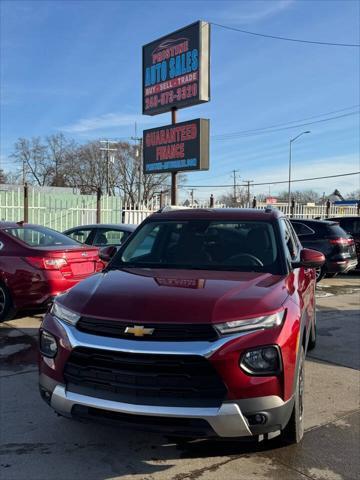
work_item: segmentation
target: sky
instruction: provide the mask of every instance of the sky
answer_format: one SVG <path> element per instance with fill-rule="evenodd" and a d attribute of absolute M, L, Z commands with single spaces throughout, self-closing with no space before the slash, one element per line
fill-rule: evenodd
<path fill-rule="evenodd" d="M 10 156 L 17 137 L 44 136 L 59 132 L 81 143 L 100 138 L 119 139 L 134 136 L 136 123 L 138 136 L 144 129 L 171 123 L 169 113 L 149 117 L 141 114 L 141 46 L 199 19 L 232 27 L 273 35 L 317 41 L 359 44 L 360 2 L 351 0 L 310 0 L 166 1 L 51 0 L 31 1 L 1 0 L 1 55 L 0 59 L 1 75 L 1 168 L 8 172 L 15 168 Z M 195 186 L 195 198 L 206 199 L 212 192 L 215 196 L 230 192 L 229 188 L 212 186 L 231 184 L 235 169 L 237 181 L 252 180 L 256 183 L 287 180 L 288 174 L 289 140 L 305 130 L 312 131 L 292 144 L 293 178 L 297 179 L 359 171 L 359 48 L 288 42 L 240 33 L 211 25 L 211 102 L 180 110 L 177 121 L 201 118 L 210 118 L 210 170 L 205 172 L 195 172 L 187 175 L 187 186 L 181 194 L 186 197 L 191 186 Z M 294 183 L 292 189 L 313 189 L 320 193 L 331 193 L 336 187 L 344 194 L 360 188 L 358 175 L 333 179 Z M 273 195 L 288 188 L 284 185 L 253 186 L 252 194 L 267 193 Z M 272 126 L 282 124 L 268 132 L 240 133 Z M 320 121 L 333 116 L 340 117 L 329 121 Z"/>

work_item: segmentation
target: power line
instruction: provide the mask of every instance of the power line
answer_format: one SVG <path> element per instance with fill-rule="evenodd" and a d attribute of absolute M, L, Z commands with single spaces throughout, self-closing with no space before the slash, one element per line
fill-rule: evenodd
<path fill-rule="evenodd" d="M 259 129 L 255 129 L 251 131 L 244 131 L 234 132 L 226 134 L 219 134 L 211 137 L 213 140 L 218 141 L 229 140 L 240 137 L 248 137 L 253 136 L 270 133 L 275 133 L 281 131 L 305 126 L 312 125 L 350 116 L 355 115 L 359 115 L 360 111 L 357 111 L 335 116 L 324 119 L 317 120 L 315 121 L 302 123 L 284 127 L 276 128 L 267 127 L 267 129 L 263 128 Z"/>
<path fill-rule="evenodd" d="M 353 172 L 342 174 L 325 176 L 308 178 L 299 179 L 295 179 L 291 180 L 291 183 L 323 179 L 342 177 L 347 176 L 356 175 L 360 174 L 360 170 L 356 172 Z M 233 187 L 233 184 L 226 184 L 222 185 L 186 185 L 186 188 L 218 188 Z M 288 183 L 290 180 L 285 180 L 283 181 L 271 181 L 259 183 L 252 183 L 252 186 L 257 186 L 281 184 Z M 248 185 L 247 183 L 242 185 L 237 185 L 243 187 L 247 187 Z"/>
<path fill-rule="evenodd" d="M 322 123 L 359 114 L 360 111 L 346 113 L 341 115 L 338 115 L 318 120 L 312 122 L 296 124 L 296 122 L 302 122 L 309 119 L 316 118 L 332 114 L 341 112 L 359 107 L 360 104 L 345 108 L 311 116 L 296 120 L 259 128 L 221 134 L 211 135 L 211 139 L 215 141 L 224 141 L 239 137 L 246 137 L 281 131 L 304 126 L 311 125 L 318 123 Z M 114 144 L 118 141 L 134 139 L 132 137 L 122 137 L 113 140 Z M 295 125 L 289 125 L 293 123 Z"/>
<path fill-rule="evenodd" d="M 244 130 L 240 132 L 234 132 L 237 133 L 251 133 L 271 129 L 284 126 L 288 126 L 290 124 L 307 121 L 307 120 L 311 120 L 315 118 L 341 113 L 348 110 L 352 110 L 356 108 L 360 107 L 360 103 L 355 105 L 351 106 L 340 109 L 322 113 L 315 115 L 313 115 L 292 121 L 288 121 L 276 124 L 266 127 L 255 128 L 255 129 Z M 227 134 L 223 134 L 213 135 L 212 138 L 216 138 L 220 136 L 221 137 L 225 135 L 231 135 L 231 133 Z M 358 113 L 356 112 L 350 112 L 353 113 Z"/>
<path fill-rule="evenodd" d="M 301 43 L 321 45 L 331 46 L 348 47 L 360 47 L 360 44 L 353 44 L 332 42 L 316 41 L 301 39 L 286 37 L 275 35 L 266 34 L 255 32 L 250 31 L 213 22 L 208 22 L 212 25 L 225 29 L 238 32 L 240 33 L 268 38 L 285 41 Z"/>

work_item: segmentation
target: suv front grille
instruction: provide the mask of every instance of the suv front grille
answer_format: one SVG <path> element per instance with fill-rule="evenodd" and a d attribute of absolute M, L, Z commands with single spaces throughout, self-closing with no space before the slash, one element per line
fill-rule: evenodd
<path fill-rule="evenodd" d="M 81 393 L 126 403 L 177 406 L 220 406 L 226 394 L 226 388 L 220 377 L 210 362 L 201 356 L 193 355 L 142 354 L 110 351 L 81 347 L 73 350 L 65 366 L 64 377 L 70 391 Z"/>
<path fill-rule="evenodd" d="M 144 324 L 145 327 L 154 329 L 153 334 L 142 337 L 137 337 L 132 334 L 125 333 L 126 327 L 132 327 L 140 323 L 124 322 L 113 320 L 105 320 L 88 317 L 81 317 L 77 323 L 76 328 L 82 332 L 92 334 L 109 337 L 135 340 L 160 341 L 212 341 L 218 339 L 218 335 L 212 324 L 172 324 L 168 323 L 164 324 Z"/>

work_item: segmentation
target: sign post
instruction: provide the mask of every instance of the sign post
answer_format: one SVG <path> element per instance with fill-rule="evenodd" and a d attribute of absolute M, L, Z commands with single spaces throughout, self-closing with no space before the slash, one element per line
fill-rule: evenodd
<path fill-rule="evenodd" d="M 177 205 L 177 173 L 178 172 L 174 171 L 171 174 L 171 205 Z M 173 107 L 171 111 L 171 121 L 172 125 L 176 124 L 177 122 L 177 112 L 176 107 Z"/>

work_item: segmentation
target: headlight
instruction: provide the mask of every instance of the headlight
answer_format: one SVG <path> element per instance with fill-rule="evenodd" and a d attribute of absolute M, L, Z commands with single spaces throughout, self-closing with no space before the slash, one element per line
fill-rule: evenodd
<path fill-rule="evenodd" d="M 246 372 L 255 375 L 276 375 L 280 373 L 282 369 L 282 365 L 279 347 L 275 346 L 268 346 L 255 348 L 246 352 L 247 353 L 243 354 L 240 360 L 240 367 Z"/>
<path fill-rule="evenodd" d="M 216 324 L 215 327 L 221 335 L 225 335 L 237 332 L 259 329 L 270 328 L 276 327 L 281 325 L 283 321 L 285 313 L 285 310 L 267 316 L 257 317 L 249 319 L 240 320 L 222 323 L 223 324 Z"/>
<path fill-rule="evenodd" d="M 41 354 L 45 356 L 50 358 L 54 358 L 56 355 L 58 350 L 56 338 L 53 335 L 46 331 L 42 330 L 40 333 L 40 350 Z"/>
<path fill-rule="evenodd" d="M 72 325 L 75 325 L 80 318 L 80 315 L 76 313 L 61 305 L 55 301 L 52 306 L 50 313 L 55 316 L 59 319 L 64 321 Z"/>

